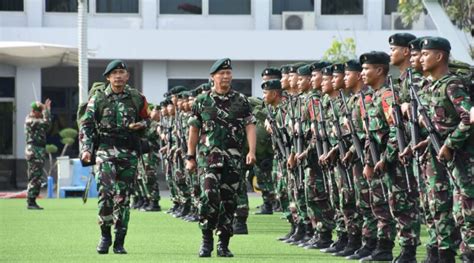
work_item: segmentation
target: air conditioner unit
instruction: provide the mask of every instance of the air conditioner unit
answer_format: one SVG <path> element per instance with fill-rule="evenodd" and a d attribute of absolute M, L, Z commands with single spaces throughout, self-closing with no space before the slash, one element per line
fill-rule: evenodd
<path fill-rule="evenodd" d="M 285 30 L 314 30 L 315 28 L 315 13 L 313 12 L 282 12 L 282 29 Z"/>
<path fill-rule="evenodd" d="M 402 19 L 400 13 L 394 12 L 391 15 L 391 29 L 394 30 L 421 30 L 425 29 L 425 17 L 424 13 L 421 13 L 419 19 L 411 24 L 406 26 L 402 23 Z"/>

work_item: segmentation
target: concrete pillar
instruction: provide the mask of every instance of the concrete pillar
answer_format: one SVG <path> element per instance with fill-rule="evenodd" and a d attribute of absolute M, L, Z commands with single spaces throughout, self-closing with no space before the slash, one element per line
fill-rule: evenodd
<path fill-rule="evenodd" d="M 143 61 L 142 78 L 142 90 L 148 101 L 152 103 L 157 103 L 163 101 L 164 97 L 163 96 L 165 92 L 167 92 L 168 88 L 167 65 L 166 61 Z"/>
<path fill-rule="evenodd" d="M 28 27 L 42 27 L 43 13 L 45 9 L 44 2 L 45 1 L 31 0 L 24 0 L 24 9 L 27 16 L 27 23 Z"/>
<path fill-rule="evenodd" d="M 262 80 L 261 73 L 262 72 L 264 68 L 268 67 L 268 63 L 267 62 L 257 61 L 254 64 L 254 74 L 252 84 L 252 96 L 259 97 L 263 98 L 263 93 L 261 87 Z"/>
<path fill-rule="evenodd" d="M 382 28 L 382 20 L 384 12 L 384 2 L 380 0 L 365 0 L 365 8 L 364 13 L 367 18 L 367 30 L 381 30 Z"/>
<path fill-rule="evenodd" d="M 254 18 L 255 24 L 255 30 L 268 30 L 270 26 L 270 16 L 271 12 L 270 5 L 271 7 L 270 0 L 253 0 L 252 3 L 252 14 Z"/>
<path fill-rule="evenodd" d="M 157 25 L 157 17 L 158 5 L 156 0 L 142 0 L 141 5 L 141 11 L 142 19 L 143 29 L 156 29 Z"/>

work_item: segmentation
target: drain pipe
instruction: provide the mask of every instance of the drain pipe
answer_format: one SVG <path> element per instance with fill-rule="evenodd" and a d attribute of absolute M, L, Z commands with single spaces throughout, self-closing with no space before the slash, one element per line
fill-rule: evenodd
<path fill-rule="evenodd" d="M 78 73 L 79 99 L 79 103 L 87 102 L 88 96 L 88 69 L 87 46 L 87 0 L 78 0 L 78 63 Z"/>

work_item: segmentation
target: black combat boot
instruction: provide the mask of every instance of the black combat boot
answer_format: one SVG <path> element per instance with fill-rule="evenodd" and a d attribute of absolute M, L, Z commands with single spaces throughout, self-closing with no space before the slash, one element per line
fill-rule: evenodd
<path fill-rule="evenodd" d="M 409 245 L 401 248 L 401 252 L 400 252 L 399 256 L 397 256 L 393 262 L 396 263 L 416 263 L 416 246 L 410 245 Z"/>
<path fill-rule="evenodd" d="M 439 263 L 455 263 L 455 255 L 456 255 L 455 251 L 454 251 L 450 249 L 445 249 L 447 250 L 438 250 L 439 259 Z"/>
<path fill-rule="evenodd" d="M 319 235 L 315 230 L 313 236 L 313 237 L 305 243 L 303 247 L 306 249 L 314 249 L 313 245 L 319 240 Z"/>
<path fill-rule="evenodd" d="M 296 228 L 296 224 L 292 222 L 290 222 L 291 226 L 290 227 L 290 231 L 284 236 L 277 238 L 278 241 L 284 241 L 290 238 L 295 232 Z"/>
<path fill-rule="evenodd" d="M 232 257 L 234 256 L 227 246 L 229 246 L 230 236 L 228 233 L 221 233 L 223 234 L 219 235 L 219 239 L 217 245 L 217 256 L 220 257 Z"/>
<path fill-rule="evenodd" d="M 139 197 L 135 197 L 137 198 L 134 198 L 134 200 L 132 208 L 134 209 L 138 209 L 142 207 L 144 202 L 144 199 Z"/>
<path fill-rule="evenodd" d="M 362 246 L 361 235 L 359 234 L 355 234 L 357 235 L 349 235 L 347 244 L 344 249 L 340 251 L 333 254 L 335 256 L 344 257 L 352 255 Z"/>
<path fill-rule="evenodd" d="M 377 243 L 377 240 L 375 239 L 367 239 L 364 245 L 360 248 L 354 252 L 354 254 L 347 256 L 346 255 L 346 259 L 354 260 L 358 260 L 366 257 L 371 255 L 372 251 L 374 251 L 376 247 Z"/>
<path fill-rule="evenodd" d="M 156 212 L 161 211 L 161 208 L 159 204 L 158 205 L 158 201 L 151 201 L 148 206 L 145 207 L 145 211 L 150 212 Z"/>
<path fill-rule="evenodd" d="M 126 234 L 126 230 L 122 229 L 118 229 L 117 231 L 116 229 L 115 240 L 113 246 L 113 252 L 116 254 L 127 254 L 127 252 L 124 247 L 124 242 Z"/>
<path fill-rule="evenodd" d="M 268 202 L 264 202 L 263 205 L 260 206 L 260 211 L 254 213 L 257 215 L 269 215 L 273 214 L 273 212 L 272 203 L 267 201 Z"/>
<path fill-rule="evenodd" d="M 371 253 L 371 255 L 364 258 L 360 259 L 360 262 L 384 261 L 390 261 L 390 263 L 393 259 L 393 255 L 392 251 L 394 246 L 394 242 L 390 240 L 384 239 L 383 239 L 378 240 L 378 241 L 376 249 Z"/>
<path fill-rule="evenodd" d="M 305 229 L 304 225 L 300 223 L 301 224 L 297 224 L 295 231 L 295 233 L 288 239 L 284 241 L 283 242 L 287 243 L 292 244 L 295 242 L 302 240 L 305 234 Z"/>
<path fill-rule="evenodd" d="M 314 230 L 311 223 L 307 223 L 309 224 L 305 224 L 305 232 L 303 238 L 299 241 L 292 244 L 297 245 L 300 247 L 304 247 L 306 243 L 307 242 L 312 239 L 312 238 L 314 234 Z"/>
<path fill-rule="evenodd" d="M 281 205 L 280 201 L 276 199 L 272 202 L 272 208 L 274 212 L 281 212 L 283 211 Z"/>
<path fill-rule="evenodd" d="M 328 248 L 323 249 L 319 250 L 324 253 L 336 253 L 342 251 L 346 246 L 348 242 L 348 237 L 347 233 L 340 233 L 337 240 Z"/>
<path fill-rule="evenodd" d="M 213 250 L 213 234 L 212 230 L 202 230 L 202 243 L 199 252 L 199 257 L 211 257 L 211 254 Z"/>
<path fill-rule="evenodd" d="M 465 252 L 461 254 L 460 258 L 462 263 L 473 263 L 474 261 L 474 253 L 471 251 L 467 251 L 469 252 Z"/>
<path fill-rule="evenodd" d="M 246 217 L 235 217 L 233 225 L 233 233 L 235 234 L 244 235 L 248 234 L 247 219 Z"/>
<path fill-rule="evenodd" d="M 111 228 L 110 226 L 106 226 L 102 225 L 101 228 L 101 236 L 100 241 L 96 249 L 99 254 L 108 254 L 109 248 L 112 245 Z"/>
<path fill-rule="evenodd" d="M 169 207 L 171 208 L 165 212 L 168 214 L 171 214 L 175 212 L 179 207 L 179 203 L 175 202 L 174 203 L 173 207 Z"/>
<path fill-rule="evenodd" d="M 27 201 L 27 209 L 34 210 L 43 210 L 43 207 L 40 207 L 36 202 L 36 198 L 28 198 Z"/>
<path fill-rule="evenodd" d="M 313 245 L 313 249 L 322 249 L 330 247 L 333 242 L 332 237 L 332 232 L 330 231 L 325 231 L 327 232 L 322 232 L 319 234 L 319 238 L 315 244 Z"/>
<path fill-rule="evenodd" d="M 145 212 L 147 207 L 150 205 L 150 201 L 147 199 L 145 199 L 141 206 L 138 210 L 142 212 Z"/>
<path fill-rule="evenodd" d="M 435 247 L 429 246 L 427 246 L 427 255 L 425 259 L 425 260 L 421 261 L 424 263 L 439 263 L 438 247 L 434 246 Z"/>

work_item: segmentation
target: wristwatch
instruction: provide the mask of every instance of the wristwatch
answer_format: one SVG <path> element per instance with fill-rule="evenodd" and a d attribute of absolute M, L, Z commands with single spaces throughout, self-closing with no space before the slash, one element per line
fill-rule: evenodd
<path fill-rule="evenodd" d="M 196 156 L 195 155 L 191 155 L 187 154 L 185 156 L 185 160 L 189 160 L 187 161 L 192 160 L 196 160 Z"/>

